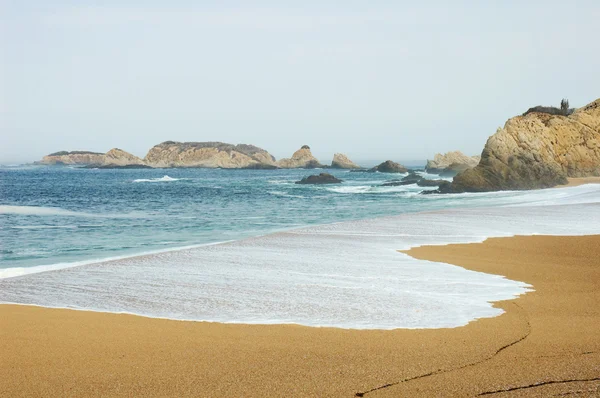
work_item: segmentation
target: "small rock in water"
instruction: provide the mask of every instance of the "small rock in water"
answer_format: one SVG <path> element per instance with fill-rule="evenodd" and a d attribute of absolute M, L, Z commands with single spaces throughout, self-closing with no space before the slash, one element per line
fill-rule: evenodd
<path fill-rule="evenodd" d="M 301 180 L 296 182 L 296 184 L 331 184 L 340 183 L 343 181 L 328 173 L 321 173 L 318 175 L 312 175 L 308 177 L 305 177 Z"/>
<path fill-rule="evenodd" d="M 390 160 L 388 160 L 375 167 L 374 168 L 370 170 L 388 173 L 405 173 L 409 170 L 407 168 L 402 165 L 397 163 Z"/>

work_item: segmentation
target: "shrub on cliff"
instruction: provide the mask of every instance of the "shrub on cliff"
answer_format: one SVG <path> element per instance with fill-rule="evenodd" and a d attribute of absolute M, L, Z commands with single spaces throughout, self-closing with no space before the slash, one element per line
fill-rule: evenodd
<path fill-rule="evenodd" d="M 563 114 L 564 115 L 568 115 L 569 109 L 569 101 L 566 99 L 562 99 L 561 101 L 561 105 L 560 107 Z"/>
<path fill-rule="evenodd" d="M 569 101 L 566 99 L 562 99 L 561 103 L 559 108 L 551 106 L 550 107 L 542 106 L 536 106 L 528 109 L 523 115 L 524 116 L 530 113 L 535 112 L 544 113 L 554 115 L 558 115 L 567 116 L 573 113 L 574 108 L 569 108 Z"/>

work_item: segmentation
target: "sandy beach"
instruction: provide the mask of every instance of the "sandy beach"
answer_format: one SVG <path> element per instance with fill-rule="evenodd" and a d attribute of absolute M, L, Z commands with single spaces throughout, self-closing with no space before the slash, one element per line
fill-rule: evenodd
<path fill-rule="evenodd" d="M 568 178 L 568 182 L 567 184 L 558 186 L 559 187 L 571 187 L 583 185 L 588 184 L 596 184 L 600 183 L 600 177 L 582 177 L 578 178 Z"/>
<path fill-rule="evenodd" d="M 284 325 L 280 326 L 241 325 L 162 320 L 135 316 L 11 305 L 0 305 L 0 395 L 8 397 L 31 396 L 337 396 L 423 396 L 600 396 L 600 236 L 568 237 L 535 237 L 491 238 L 484 243 L 414 248 L 407 253 L 417 258 L 450 263 L 478 271 L 502 275 L 532 284 L 536 290 L 514 300 L 495 303 L 506 312 L 499 317 L 477 320 L 464 327 L 449 329 L 364 331 Z"/>

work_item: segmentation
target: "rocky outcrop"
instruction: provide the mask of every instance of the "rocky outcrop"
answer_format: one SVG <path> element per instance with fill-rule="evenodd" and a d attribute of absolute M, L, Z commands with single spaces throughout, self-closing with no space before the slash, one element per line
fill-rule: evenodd
<path fill-rule="evenodd" d="M 154 167 L 188 167 L 211 168 L 265 168 L 269 166 L 276 166 L 275 158 L 265 150 L 255 146 L 243 144 L 235 145 L 218 142 L 182 142 L 166 141 L 151 148 L 144 159 L 145 163 Z"/>
<path fill-rule="evenodd" d="M 600 98 L 584 107 L 578 109 L 568 116 L 534 112 L 512 118 L 492 136 L 488 140 L 483 151 L 481 160 L 475 168 L 467 170 L 457 175 L 452 183 L 445 187 L 440 187 L 440 191 L 451 192 L 471 192 L 544 188 L 566 183 L 568 177 L 600 176 Z"/>
<path fill-rule="evenodd" d="M 304 145 L 298 150 L 293 154 L 291 158 L 287 158 L 281 159 L 276 163 L 278 167 L 283 168 L 289 169 L 294 168 L 320 168 L 324 167 L 312 154 L 309 145 Z"/>
<path fill-rule="evenodd" d="M 340 183 L 343 181 L 328 173 L 321 173 L 318 175 L 313 175 L 306 177 L 301 180 L 296 182 L 296 184 L 333 184 Z"/>
<path fill-rule="evenodd" d="M 408 175 L 399 180 L 393 180 L 382 184 L 381 186 L 387 187 L 392 186 L 396 186 L 411 185 L 416 184 L 421 187 L 431 187 L 435 186 L 436 187 L 443 183 L 448 181 L 442 180 L 428 180 L 419 175 L 413 171 L 410 171 Z"/>
<path fill-rule="evenodd" d="M 427 160 L 426 172 L 437 174 L 446 171 L 448 172 L 453 169 L 449 168 L 453 165 L 456 171 L 462 164 L 465 168 L 473 168 L 479 163 L 481 156 L 468 156 L 459 151 L 452 151 L 444 154 L 436 154 L 433 160 Z"/>
<path fill-rule="evenodd" d="M 113 148 L 107 152 L 104 156 L 104 162 L 101 164 L 104 166 L 122 166 L 141 165 L 145 165 L 142 159 L 118 148 Z"/>
<path fill-rule="evenodd" d="M 104 165 L 97 165 L 91 164 L 93 165 L 89 165 L 83 166 L 83 168 L 90 169 L 153 169 L 151 168 L 153 167 L 142 164 L 138 164 L 116 165 L 112 164 Z"/>
<path fill-rule="evenodd" d="M 435 180 L 422 179 L 417 182 L 418 187 L 439 187 L 444 184 L 446 184 L 449 182 L 446 180 L 437 179 Z"/>
<path fill-rule="evenodd" d="M 105 154 L 96 152 L 84 151 L 66 151 L 56 152 L 48 155 L 36 164 L 55 165 L 66 165 L 89 166 L 101 166 L 104 168 L 129 166 L 134 165 L 144 165 L 144 162 L 139 158 L 127 152 L 117 148 L 113 148 Z"/>
<path fill-rule="evenodd" d="M 104 154 L 102 153 L 87 151 L 61 151 L 59 152 L 55 152 L 43 157 L 41 161 L 37 162 L 37 164 L 52 165 L 79 165 L 102 164 L 104 160 Z"/>
<path fill-rule="evenodd" d="M 343 169 L 360 169 L 361 167 L 356 164 L 349 159 L 346 155 L 339 153 L 335 153 L 331 165 L 332 168 Z"/>
<path fill-rule="evenodd" d="M 475 167 L 467 164 L 457 163 L 452 163 L 452 164 L 445 168 L 440 172 L 438 173 L 440 177 L 448 178 L 449 177 L 453 177 L 460 173 L 469 169 Z"/>
<path fill-rule="evenodd" d="M 408 172 L 408 169 L 402 165 L 398 163 L 394 162 L 390 160 L 388 160 L 371 169 L 371 171 L 376 171 L 384 173 L 404 173 Z"/>

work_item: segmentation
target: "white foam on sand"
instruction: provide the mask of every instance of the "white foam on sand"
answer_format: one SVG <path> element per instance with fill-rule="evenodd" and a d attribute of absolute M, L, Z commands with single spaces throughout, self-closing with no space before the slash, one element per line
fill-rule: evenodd
<path fill-rule="evenodd" d="M 175 251 L 184 250 L 224 243 L 227 242 L 218 242 L 214 243 L 202 244 L 194 245 L 190 245 L 179 247 L 151 250 L 140 253 L 102 258 L 84 260 L 80 261 L 51 264 L 28 267 L 22 267 L 0 268 L 0 279 L 14 278 L 26 275 L 42 273 L 46 272 L 78 267 L 86 265 L 106 263 L 114 261 L 123 260 L 130 258 L 157 254 Z M 170 244 L 175 242 L 164 241 L 159 244 Z"/>
<path fill-rule="evenodd" d="M 480 242 L 489 237 L 542 234 L 555 235 L 600 234 L 600 185 L 540 191 L 516 195 L 521 198 L 512 203 L 509 194 L 488 196 L 489 201 L 504 200 L 511 206 L 467 208 L 435 211 L 310 227 L 227 243 L 125 258 L 0 280 L 0 302 L 134 314 L 171 319 L 265 324 L 282 323 L 364 329 L 435 328 L 462 326 L 474 319 L 497 316 L 503 311 L 492 306 L 491 302 L 513 298 L 531 289 L 526 283 L 468 270 L 448 264 L 417 260 L 396 250 L 425 245 Z"/>

